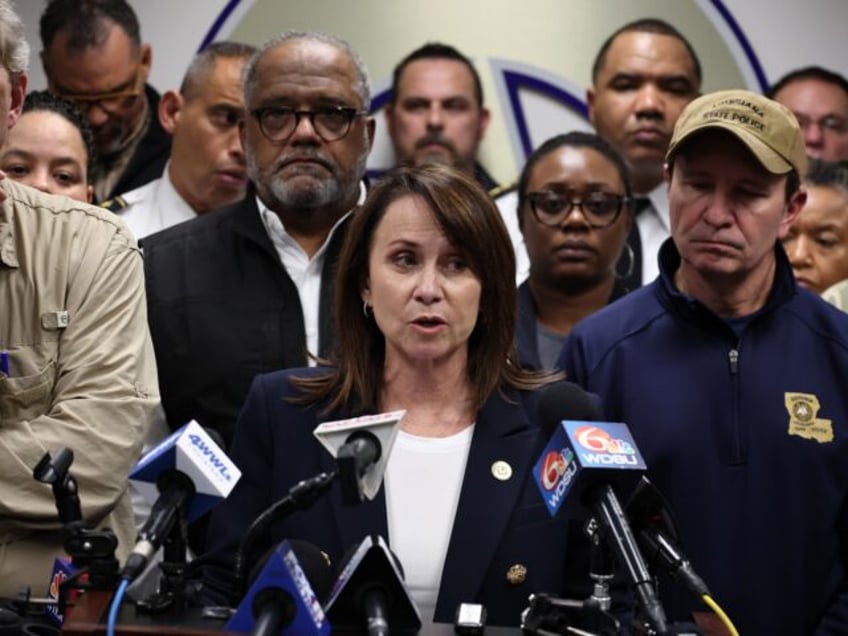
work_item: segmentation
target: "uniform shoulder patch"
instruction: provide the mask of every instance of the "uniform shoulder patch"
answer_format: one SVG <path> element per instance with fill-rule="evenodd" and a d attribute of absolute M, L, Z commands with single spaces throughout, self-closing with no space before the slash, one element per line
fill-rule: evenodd
<path fill-rule="evenodd" d="M 122 196 L 117 196 L 99 203 L 99 206 L 108 210 L 114 213 L 117 213 L 123 210 L 129 206 L 129 202 Z"/>
<path fill-rule="evenodd" d="M 495 199 L 508 193 L 517 190 L 518 183 L 517 181 L 511 183 L 507 185 L 503 185 L 499 186 L 493 188 L 488 191 L 489 196 L 493 199 Z"/>

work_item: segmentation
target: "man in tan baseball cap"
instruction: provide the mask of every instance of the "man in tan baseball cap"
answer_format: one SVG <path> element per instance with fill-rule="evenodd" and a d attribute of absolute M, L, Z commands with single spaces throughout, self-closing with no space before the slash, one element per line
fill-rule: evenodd
<path fill-rule="evenodd" d="M 848 579 L 844 557 L 848 552 L 848 427 L 845 378 L 848 373 L 848 317 L 797 284 L 781 242 L 808 197 L 800 182 L 806 167 L 803 137 L 792 113 L 772 100 L 747 91 L 735 90 L 704 95 L 690 103 L 678 118 L 666 158 L 671 237 L 660 247 L 660 277 L 581 322 L 571 333 L 560 362 L 569 379 L 600 396 L 608 416 L 628 423 L 649 467 L 649 477 L 671 502 L 690 561 L 741 634 L 795 634 L 836 633 L 848 617 Z M 696 620 L 711 634 L 716 621 L 698 602 L 666 586 L 663 602 L 670 622 Z"/>
<path fill-rule="evenodd" d="M 683 143 L 699 132 L 710 129 L 722 129 L 731 133 L 741 140 L 769 172 L 776 174 L 784 174 L 794 169 L 799 176 L 805 175 L 807 162 L 804 144 L 797 121 L 793 113 L 781 104 L 758 94 L 743 90 L 725 90 L 702 96 L 689 104 L 682 113 L 675 127 L 666 156 L 667 163 Z"/>
<path fill-rule="evenodd" d="M 718 315 L 729 318 L 753 313 L 762 307 L 771 290 L 779 258 L 785 258 L 783 250 L 775 246 L 785 235 L 806 200 L 806 193 L 799 184 L 807 164 L 803 139 L 795 116 L 782 105 L 761 95 L 743 90 L 725 90 L 701 96 L 686 107 L 677 122 L 666 157 L 666 177 L 668 182 L 672 244 L 665 247 L 680 261 L 673 278 L 679 290 L 700 300 Z"/>

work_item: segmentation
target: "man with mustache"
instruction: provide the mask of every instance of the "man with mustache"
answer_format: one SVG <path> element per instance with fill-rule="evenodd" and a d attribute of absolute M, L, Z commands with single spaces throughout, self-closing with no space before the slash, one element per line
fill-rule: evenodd
<path fill-rule="evenodd" d="M 490 112 L 484 105 L 482 85 L 479 75 L 470 59 L 454 47 L 443 43 L 429 42 L 411 52 L 396 65 L 393 74 L 390 100 L 385 109 L 385 120 L 397 162 L 415 165 L 430 161 L 450 164 L 474 176 L 480 185 L 494 196 L 500 194 L 497 184 L 477 160 L 477 153 L 490 121 Z M 529 262 L 513 205 L 505 209 L 498 206 L 516 250 L 517 268 L 521 271 L 527 271 Z"/>
<path fill-rule="evenodd" d="M 268 42 L 247 64 L 243 88 L 246 113 L 239 125 L 251 186 L 245 199 L 143 239 L 150 325 L 157 357 L 163 404 L 169 424 L 174 428 L 192 419 L 219 432 L 229 446 L 235 420 L 253 377 L 259 373 L 309 363 L 309 355 L 326 355 L 334 341 L 330 309 L 333 269 L 350 213 L 364 197 L 363 175 L 374 132 L 374 121 L 366 115 L 370 100 L 369 79 L 363 62 L 348 44 L 328 34 L 291 31 Z"/>
<path fill-rule="evenodd" d="M 702 78 L 700 62 L 692 46 L 677 29 L 660 19 L 646 18 L 626 24 L 614 32 L 602 45 L 595 59 L 592 70 L 592 85 L 587 91 L 588 117 L 598 133 L 614 145 L 630 164 L 635 194 L 641 198 L 628 242 L 632 252 L 632 262 L 619 264 L 619 271 L 632 273 L 624 282 L 626 287 L 633 289 L 654 279 L 658 275 L 657 256 L 660 245 L 669 235 L 668 203 L 663 176 L 663 159 L 676 121 L 684 107 L 699 94 Z M 631 258 L 629 250 L 621 258 Z"/>
<path fill-rule="evenodd" d="M 497 185 L 476 160 L 478 148 L 484 137 L 490 118 L 489 110 L 484 107 L 481 80 L 471 61 L 454 47 L 440 43 L 427 43 L 406 56 L 394 69 L 390 100 L 385 110 L 386 125 L 398 163 L 418 164 L 428 161 L 450 164 L 474 176 L 487 191 Z"/>
<path fill-rule="evenodd" d="M 195 56 L 186 73 L 179 91 L 169 90 L 160 99 L 158 116 L 163 128 L 173 136 L 170 157 L 162 177 L 101 204 L 120 214 L 138 239 L 170 226 L 241 200 L 247 191 L 246 165 L 238 128 L 244 109 L 241 77 L 245 64 L 255 51 L 253 46 L 236 42 L 220 41 L 212 44 Z"/>

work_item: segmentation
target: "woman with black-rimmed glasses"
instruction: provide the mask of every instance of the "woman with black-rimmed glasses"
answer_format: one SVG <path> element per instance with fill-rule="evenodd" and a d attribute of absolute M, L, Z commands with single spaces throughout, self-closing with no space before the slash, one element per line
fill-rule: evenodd
<path fill-rule="evenodd" d="M 529 278 L 519 288 L 519 319 L 516 338 L 522 365 L 538 369 L 553 369 L 565 339 L 577 322 L 628 292 L 621 281 L 629 275 L 629 271 L 615 271 L 625 245 L 632 222 L 632 188 L 628 167 L 616 150 L 599 136 L 581 131 L 552 137 L 531 154 L 520 176 L 518 190 L 518 217 L 531 263 Z M 619 268 L 633 269 L 633 253 L 628 251 Z"/>

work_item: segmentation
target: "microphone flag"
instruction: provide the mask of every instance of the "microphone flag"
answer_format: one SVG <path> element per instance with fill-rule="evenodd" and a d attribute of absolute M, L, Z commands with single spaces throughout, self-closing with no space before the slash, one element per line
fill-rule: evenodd
<path fill-rule="evenodd" d="M 230 632 L 249 633 L 254 629 L 257 621 L 256 610 L 261 610 L 266 605 L 281 604 L 286 606 L 274 608 L 282 611 L 282 622 L 279 634 L 297 636 L 328 636 L 331 632 L 331 625 L 322 607 L 319 599 L 302 568 L 289 541 L 281 542 L 240 604 L 235 614 L 226 625 L 225 630 Z"/>
<path fill-rule="evenodd" d="M 188 476 L 194 484 L 197 493 L 190 500 L 186 515 L 186 521 L 194 521 L 229 495 L 241 476 L 241 472 L 220 447 L 196 421 L 192 420 L 163 440 L 142 457 L 130 473 L 129 478 L 133 485 L 148 501 L 155 502 L 160 494 L 157 482 L 161 475 L 178 470 Z"/>
<path fill-rule="evenodd" d="M 556 516 L 566 498 L 579 482 L 581 492 L 595 483 L 612 485 L 618 492 L 630 492 L 647 467 L 626 425 L 622 423 L 586 421 L 563 420 L 556 428 L 533 470 L 535 481 L 551 516 Z M 578 496 L 569 499 L 568 516 L 581 516 L 590 512 Z"/>
<path fill-rule="evenodd" d="M 323 423 L 314 429 L 313 434 L 325 448 L 335 459 L 338 455 L 339 450 L 347 441 L 352 434 L 362 431 L 366 431 L 376 436 L 380 443 L 381 453 L 379 458 L 374 465 L 362 478 L 362 492 L 369 500 L 373 500 L 379 490 L 385 470 L 388 458 L 396 438 L 405 410 L 399 410 L 380 414 L 369 415 Z"/>

